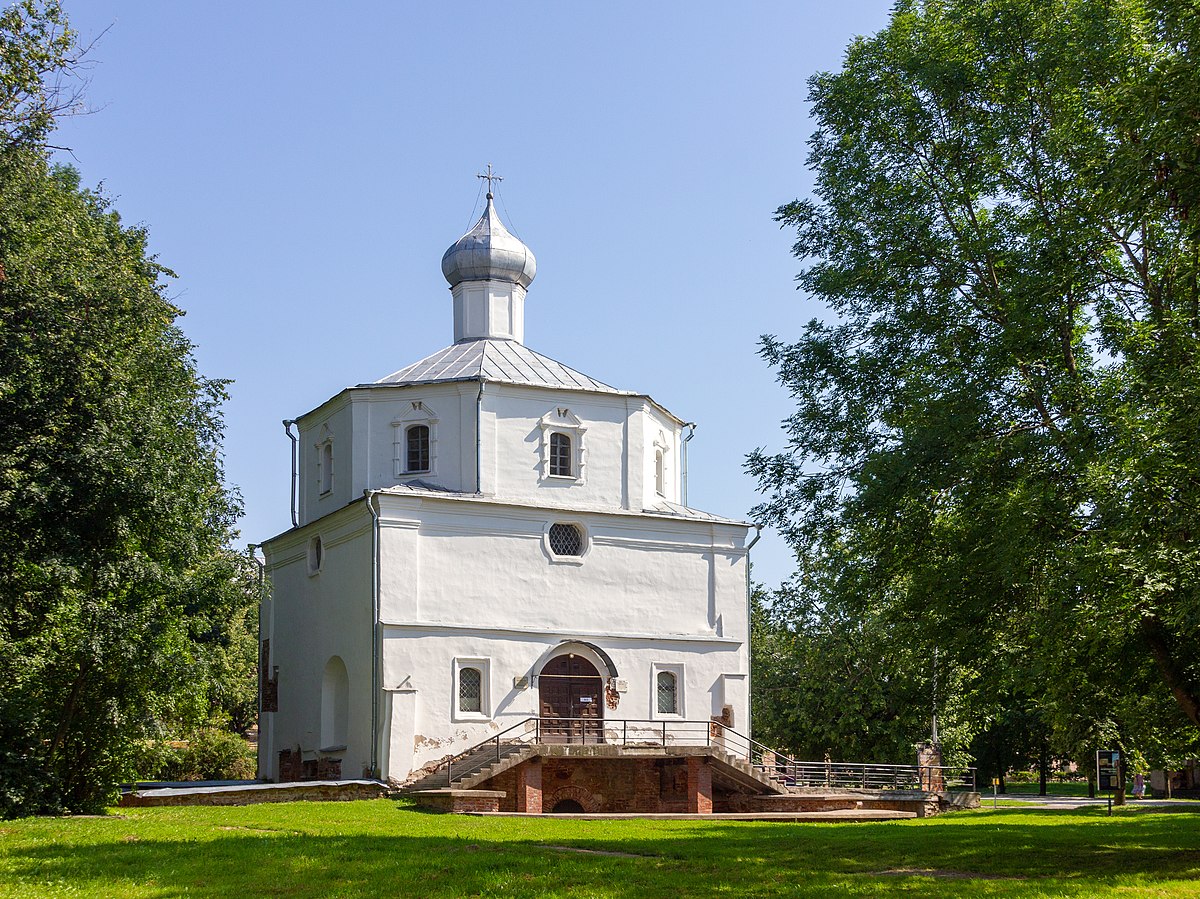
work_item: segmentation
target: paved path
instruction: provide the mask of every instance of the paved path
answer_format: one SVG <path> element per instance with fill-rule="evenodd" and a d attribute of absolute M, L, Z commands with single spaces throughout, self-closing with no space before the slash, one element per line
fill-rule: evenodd
<path fill-rule="evenodd" d="M 1075 809 L 1093 806 L 1107 806 L 1108 801 L 1107 797 L 1092 798 L 1075 796 L 1053 795 L 1041 796 L 1030 794 L 1000 793 L 995 797 L 1002 801 L 1026 803 L 1032 807 L 1066 809 Z M 1167 808 L 1184 811 L 1200 812 L 1200 800 L 1180 799 L 1129 799 L 1126 804 L 1130 807 L 1142 807 Z M 993 797 L 991 792 L 980 794 L 982 808 L 990 807 Z"/>

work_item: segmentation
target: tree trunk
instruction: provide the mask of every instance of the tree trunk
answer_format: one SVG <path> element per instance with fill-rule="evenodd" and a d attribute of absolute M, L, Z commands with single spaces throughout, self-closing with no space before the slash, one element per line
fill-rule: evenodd
<path fill-rule="evenodd" d="M 65 742 L 69 732 L 77 703 L 90 671 L 90 663 L 85 660 L 81 662 L 70 691 L 64 703 L 60 719 L 48 748 L 47 758 L 51 760 L 55 758 Z"/>
<path fill-rule="evenodd" d="M 1149 648 L 1162 677 L 1184 713 L 1194 725 L 1200 728 L 1200 695 L 1194 687 L 1186 682 L 1180 671 L 1173 654 L 1169 636 L 1159 619 L 1151 614 L 1141 618 L 1141 632 Z"/>
<path fill-rule="evenodd" d="M 1047 791 L 1048 769 L 1049 763 L 1047 746 L 1044 740 L 1040 746 L 1039 755 L 1039 796 L 1047 796 Z"/>
<path fill-rule="evenodd" d="M 1123 748 L 1117 762 L 1117 788 L 1114 799 L 1114 805 L 1121 806 L 1126 805 L 1126 766 L 1124 749 Z"/>

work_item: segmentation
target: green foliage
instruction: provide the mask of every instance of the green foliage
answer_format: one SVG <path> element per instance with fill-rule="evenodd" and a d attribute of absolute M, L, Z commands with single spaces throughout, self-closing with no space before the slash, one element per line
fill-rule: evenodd
<path fill-rule="evenodd" d="M 51 130 L 56 116 L 74 110 L 80 96 L 70 88 L 80 86 L 74 75 L 84 53 L 78 49 L 59 0 L 19 0 L 0 11 L 0 149 L 40 143 Z"/>
<path fill-rule="evenodd" d="M 6 564 L 0 571 L 0 783 L 0 816 L 100 808 L 135 773 L 139 748 L 168 729 L 193 728 L 216 720 L 244 730 L 253 722 L 256 573 L 249 559 L 229 549 L 239 502 L 224 486 L 219 448 L 224 383 L 200 376 L 164 286 L 171 273 L 148 254 L 145 229 L 124 226 L 106 198 L 81 186 L 75 170 L 49 166 L 45 141 L 57 115 L 74 108 L 78 96 L 69 92 L 82 54 L 56 0 L 21 0 L 0 12 L 0 422 L 0 543 L 6 548 Z M 209 755 L 230 754 L 215 737 L 205 737 Z"/>
<path fill-rule="evenodd" d="M 116 784 L 132 776 L 132 751 L 156 719 L 209 713 L 205 683 L 211 671 L 229 669 L 245 635 L 229 632 L 230 621 L 246 630 L 248 560 L 226 549 L 238 506 L 223 487 L 218 444 L 224 384 L 199 376 L 162 284 L 168 272 L 147 255 L 144 230 L 124 227 L 103 197 L 81 188 L 72 169 L 51 169 L 38 149 L 10 149 L 0 156 L 0 416 L 0 534 L 9 563 L 0 572 L 0 679 L 7 685 L 0 697 L 1 813 L 94 809 L 111 797 Z"/>
<path fill-rule="evenodd" d="M 751 620 L 754 727 L 755 738 L 799 760 L 830 759 L 912 765 L 915 761 L 915 743 L 931 738 L 935 691 L 933 655 L 911 639 L 910 630 L 877 618 L 856 618 L 830 606 L 818 606 L 812 599 L 817 593 L 792 583 L 771 595 L 767 606 L 761 593 L 755 595 Z M 967 764 L 973 721 L 961 708 L 967 673 L 940 664 L 937 679 L 939 737 L 947 764 Z"/>
<path fill-rule="evenodd" d="M 366 897 L 558 896 L 645 899 L 652 897 L 792 897 L 871 896 L 1138 897 L 1195 895 L 1200 814 L 1120 809 L 1109 819 L 1103 808 L 1066 812 L 1005 808 L 901 822 L 843 824 L 711 821 L 530 819 L 427 814 L 379 800 L 366 802 L 280 803 L 241 807 L 122 809 L 120 818 L 27 820 L 7 824 L 0 836 L 0 897 L 70 896 L 105 897 L 217 896 Z"/>
<path fill-rule="evenodd" d="M 252 747 L 243 737 L 223 727 L 205 726 L 186 732 L 186 739 L 175 741 L 149 741 L 143 746 L 136 764 L 138 781 L 184 781 L 247 780 L 256 777 L 257 759 Z"/>
<path fill-rule="evenodd" d="M 802 572 L 824 571 L 833 558 L 854 577 L 812 579 L 813 606 L 945 651 L 958 669 L 971 672 L 976 707 L 990 720 L 1031 701 L 1060 750 L 1073 753 L 1102 741 L 1175 751 L 1195 743 L 1200 722 L 1200 319 L 1200 243 L 1194 223 L 1200 69 L 1193 62 L 1198 17 L 1191 3 L 1081 0 L 1049 4 L 1028 0 L 901 0 L 886 30 L 850 45 L 842 72 L 816 75 L 809 84 L 818 128 L 810 143 L 817 197 L 781 207 L 779 221 L 796 228 L 801 288 L 828 305 L 830 319 L 812 321 L 796 343 L 765 337 L 762 352 L 796 400 L 785 453 L 754 453 L 748 465 L 769 497 L 756 513 L 790 539 Z"/>

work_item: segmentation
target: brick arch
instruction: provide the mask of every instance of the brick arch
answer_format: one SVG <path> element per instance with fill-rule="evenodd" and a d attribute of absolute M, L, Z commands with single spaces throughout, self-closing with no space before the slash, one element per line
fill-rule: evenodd
<path fill-rule="evenodd" d="M 543 802 L 543 809 L 547 812 L 552 811 L 560 800 L 571 799 L 577 801 L 583 808 L 585 813 L 589 813 L 602 811 L 600 802 L 590 790 L 574 785 L 566 785 L 553 791 Z"/>

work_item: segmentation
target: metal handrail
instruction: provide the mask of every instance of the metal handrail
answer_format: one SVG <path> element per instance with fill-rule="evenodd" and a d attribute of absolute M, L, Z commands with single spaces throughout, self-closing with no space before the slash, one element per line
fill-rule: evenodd
<path fill-rule="evenodd" d="M 447 788 L 453 784 L 453 766 L 455 761 L 465 759 L 489 744 L 494 743 L 496 751 L 495 760 L 499 761 L 501 756 L 500 747 L 501 738 L 519 728 L 524 728 L 524 732 L 528 733 L 528 725 L 531 721 L 534 723 L 535 743 L 540 742 L 540 718 L 530 717 L 524 719 L 459 753 L 453 756 L 446 762 L 447 774 Z M 519 740 L 515 742 L 525 742 Z M 471 773 L 470 769 L 467 774 Z"/>
<path fill-rule="evenodd" d="M 515 743 L 542 743 L 544 735 L 564 739 L 569 743 L 574 742 L 617 745 L 714 745 L 714 741 L 724 751 L 786 786 L 852 789 L 908 789 L 937 792 L 952 787 L 975 789 L 977 769 L 969 767 L 875 764 L 827 761 L 817 762 L 797 761 L 717 721 L 680 719 L 626 719 L 535 717 L 530 716 L 453 756 L 446 763 L 448 787 L 454 783 L 454 766 L 489 745 L 494 746 L 494 755 L 459 774 L 460 779 L 482 768 L 489 762 L 502 760 L 502 742 Z M 519 730 L 518 737 L 508 736 Z"/>
<path fill-rule="evenodd" d="M 746 760 L 752 763 L 752 757 L 754 749 L 758 749 L 760 759 L 768 752 L 777 760 L 781 760 L 786 764 L 797 764 L 796 761 L 772 748 L 738 732 L 718 721 L 710 722 L 714 728 L 719 728 L 723 736 L 727 741 L 730 736 L 746 744 Z"/>

